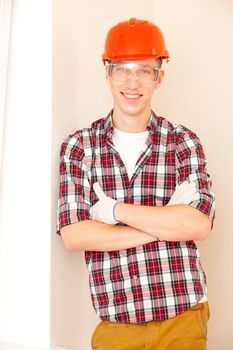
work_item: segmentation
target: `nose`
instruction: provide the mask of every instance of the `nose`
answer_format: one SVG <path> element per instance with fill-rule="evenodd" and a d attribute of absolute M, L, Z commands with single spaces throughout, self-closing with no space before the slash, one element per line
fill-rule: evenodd
<path fill-rule="evenodd" d="M 139 79 L 138 81 L 137 73 L 135 71 L 131 71 L 127 78 L 127 82 L 126 80 L 127 87 L 128 87 L 132 89 L 136 89 L 140 84 Z"/>

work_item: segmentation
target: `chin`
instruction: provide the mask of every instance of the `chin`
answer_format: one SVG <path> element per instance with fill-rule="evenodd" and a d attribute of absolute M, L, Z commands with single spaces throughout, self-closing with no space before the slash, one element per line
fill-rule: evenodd
<path fill-rule="evenodd" d="M 131 116 L 136 116 L 140 114 L 142 112 L 140 111 L 136 110 L 138 111 L 132 110 L 121 109 L 121 111 L 122 111 L 124 115 Z"/>
<path fill-rule="evenodd" d="M 121 108 L 121 111 L 125 114 L 131 116 L 135 116 L 140 114 L 144 112 L 143 111 L 146 109 L 142 108 Z"/>

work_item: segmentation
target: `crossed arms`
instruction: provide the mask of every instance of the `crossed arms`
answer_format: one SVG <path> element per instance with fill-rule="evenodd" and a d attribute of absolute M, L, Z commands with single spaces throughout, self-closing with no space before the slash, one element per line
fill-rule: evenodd
<path fill-rule="evenodd" d="M 73 138 L 64 143 L 61 149 L 61 164 L 60 168 L 61 178 L 59 228 L 66 248 L 73 250 L 79 249 L 84 250 L 107 251 L 120 250 L 139 246 L 157 240 L 156 236 L 162 241 L 177 241 L 200 240 L 206 239 L 212 227 L 212 222 L 214 218 L 214 196 L 210 189 L 210 178 L 205 168 L 206 162 L 203 150 L 198 138 L 192 132 L 178 132 L 176 148 L 177 168 L 177 183 L 180 187 L 184 181 L 197 182 L 198 194 L 194 201 L 173 201 L 172 204 L 160 207 L 135 204 L 118 203 L 115 207 L 116 220 L 121 223 L 114 225 L 102 216 L 104 202 L 110 203 L 113 199 L 102 194 L 98 195 L 99 201 L 92 206 L 93 215 L 88 215 L 89 201 L 85 200 L 85 196 L 90 197 L 90 188 L 83 179 L 88 179 L 84 157 L 82 141 L 77 139 L 74 145 Z M 76 203 L 77 198 L 80 198 L 80 203 Z M 177 188 L 172 196 L 176 193 Z"/>
<path fill-rule="evenodd" d="M 130 204 L 120 203 L 116 205 L 115 212 L 118 221 L 126 225 L 114 225 L 95 220 L 85 220 L 65 226 L 61 229 L 61 233 L 65 247 L 70 250 L 75 250 L 79 249 L 84 250 L 107 251 L 120 250 L 139 246 L 157 240 L 158 236 L 160 240 L 175 241 L 200 240 L 206 239 L 211 229 L 211 222 L 207 215 L 197 209 L 185 204 L 178 204 L 172 203 L 172 205 L 161 207 L 152 207 Z M 104 210 L 103 197 L 98 201 L 99 211 Z M 98 218 L 98 213 L 94 218 Z"/>

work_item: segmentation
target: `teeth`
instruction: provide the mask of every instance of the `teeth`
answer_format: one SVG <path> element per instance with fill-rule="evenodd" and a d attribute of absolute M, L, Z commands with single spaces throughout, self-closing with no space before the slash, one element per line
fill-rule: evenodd
<path fill-rule="evenodd" d="M 142 95 L 134 95 L 128 94 L 124 94 L 124 96 L 126 96 L 128 98 L 135 99 L 140 97 Z"/>

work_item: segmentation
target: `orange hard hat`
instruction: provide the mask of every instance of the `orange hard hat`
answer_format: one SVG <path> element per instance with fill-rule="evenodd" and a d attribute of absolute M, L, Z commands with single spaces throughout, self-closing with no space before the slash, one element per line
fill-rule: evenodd
<path fill-rule="evenodd" d="M 161 31 L 155 24 L 151 23 L 146 20 L 140 20 L 135 18 L 131 18 L 130 20 L 119 23 L 110 29 L 106 37 L 104 54 L 102 55 L 102 59 L 105 64 L 105 60 L 122 60 L 129 59 L 152 58 L 160 58 L 169 60 L 169 54 L 166 48 L 165 41 L 163 35 Z"/>

